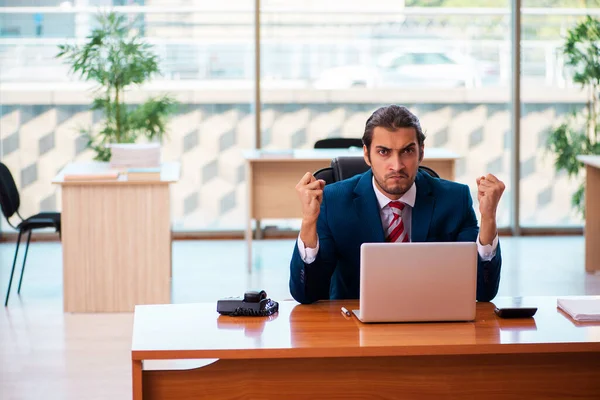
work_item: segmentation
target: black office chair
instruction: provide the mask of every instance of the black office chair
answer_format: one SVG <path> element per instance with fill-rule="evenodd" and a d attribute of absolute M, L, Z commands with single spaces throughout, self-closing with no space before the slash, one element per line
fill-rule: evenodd
<path fill-rule="evenodd" d="M 353 157 L 345 156 L 343 157 L 337 157 L 332 160 L 330 167 L 323 168 L 317 171 L 313 174 L 316 179 L 323 179 L 328 184 L 350 178 L 356 175 L 367 171 L 370 167 L 365 162 L 363 157 Z M 439 178 L 439 175 L 431 168 L 424 166 L 419 166 L 419 170 L 427 173 L 434 178 Z"/>
<path fill-rule="evenodd" d="M 5 302 L 6 307 L 8 303 L 21 238 L 24 233 L 28 234 L 21 274 L 18 287 L 18 293 L 20 293 L 29 245 L 32 231 L 36 229 L 49 228 L 54 228 L 60 235 L 61 223 L 61 214 L 57 212 L 42 212 L 25 219 L 19 214 L 20 198 L 16 185 L 11 173 L 4 163 L 0 163 L 0 206 L 3 214 L 9 225 L 18 231 L 18 236 L 14 258 L 9 281 Z M 15 213 L 21 220 L 16 227 L 9 220 Z"/>
<path fill-rule="evenodd" d="M 327 139 L 322 139 L 315 142 L 314 147 L 316 149 L 342 149 L 346 148 L 355 147 L 362 148 L 363 144 L 362 139 L 358 138 L 325 138 Z"/>
<path fill-rule="evenodd" d="M 428 173 L 431 177 L 438 178 L 440 178 L 439 174 L 429 167 L 421 165 L 419 168 L 420 171 Z"/>
<path fill-rule="evenodd" d="M 313 175 L 317 180 L 321 179 L 325 181 L 325 184 L 329 184 L 335 182 L 335 181 L 333 173 L 333 168 L 331 167 L 325 167 L 313 173 Z"/>

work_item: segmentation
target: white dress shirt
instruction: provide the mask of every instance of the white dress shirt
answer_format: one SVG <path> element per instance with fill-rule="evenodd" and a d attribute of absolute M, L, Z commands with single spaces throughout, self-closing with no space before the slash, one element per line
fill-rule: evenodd
<path fill-rule="evenodd" d="M 401 213 L 401 217 L 407 234 L 410 240 L 411 236 L 412 209 L 414 206 L 416 198 L 416 184 L 414 183 L 405 194 L 397 200 L 406 204 Z M 379 205 L 382 226 L 388 227 L 393 219 L 393 210 L 388 205 L 392 200 L 382 193 L 376 185 L 373 177 L 372 185 Z M 317 236 L 317 243 L 315 248 L 306 248 L 299 234 L 298 239 L 298 247 L 299 253 L 303 261 L 307 264 L 311 264 L 316 259 L 319 248 L 319 240 Z M 497 232 L 492 244 L 486 245 L 481 245 L 478 234 L 476 241 L 479 255 L 483 261 L 490 261 L 495 255 L 498 242 L 498 236 Z"/>

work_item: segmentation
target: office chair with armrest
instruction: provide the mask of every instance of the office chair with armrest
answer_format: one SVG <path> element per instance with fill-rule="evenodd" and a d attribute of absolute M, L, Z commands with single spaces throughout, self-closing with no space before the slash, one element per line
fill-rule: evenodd
<path fill-rule="evenodd" d="M 7 307 L 21 238 L 24 233 L 27 233 L 27 240 L 20 278 L 18 288 L 18 295 L 20 293 L 23 277 L 32 231 L 36 229 L 49 228 L 54 228 L 60 235 L 61 225 L 61 214 L 57 212 L 42 212 L 25 219 L 19 214 L 20 201 L 20 197 L 14 180 L 11 173 L 4 163 L 0 163 L 0 205 L 2 212 L 8 223 L 11 227 L 18 231 L 18 237 L 5 302 Z M 22 220 L 15 226 L 11 223 L 10 218 L 15 214 Z"/>
<path fill-rule="evenodd" d="M 358 174 L 365 172 L 370 168 L 365 162 L 363 157 L 354 157 L 344 156 L 332 159 L 330 167 L 323 168 L 317 171 L 313 174 L 316 179 L 323 179 L 328 184 L 350 178 Z M 419 170 L 428 173 L 431 177 L 439 178 L 439 175 L 431 168 L 424 166 L 419 166 Z"/>
<path fill-rule="evenodd" d="M 362 148 L 363 144 L 362 139 L 358 138 L 325 138 L 327 139 L 322 139 L 315 142 L 314 147 L 316 149 L 342 149 L 346 148 L 355 147 Z"/>
<path fill-rule="evenodd" d="M 333 158 L 329 167 L 323 168 L 317 171 L 313 174 L 316 179 L 323 179 L 327 185 L 328 184 L 352 177 L 353 176 L 367 171 L 370 167 L 365 162 L 363 157 L 359 156 L 351 157 L 353 156 L 344 156 Z"/>
<path fill-rule="evenodd" d="M 329 184 L 335 182 L 333 172 L 333 168 L 331 167 L 325 167 L 313 173 L 313 175 L 317 180 L 321 179 L 325 181 L 326 184 Z"/>
<path fill-rule="evenodd" d="M 420 167 L 419 165 L 419 170 L 427 173 L 432 177 L 436 178 L 440 178 L 439 174 L 429 167 L 421 165 Z"/>

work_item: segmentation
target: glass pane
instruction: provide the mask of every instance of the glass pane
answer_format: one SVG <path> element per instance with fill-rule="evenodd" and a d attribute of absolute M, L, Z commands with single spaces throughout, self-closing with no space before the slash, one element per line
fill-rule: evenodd
<path fill-rule="evenodd" d="M 564 170 L 558 172 L 553 165 L 557 154 L 549 150 L 548 143 L 551 133 L 567 120 L 572 111 L 584 116 L 589 93 L 573 81 L 573 69 L 566 65 L 566 58 L 562 51 L 568 31 L 585 19 L 585 15 L 590 14 L 600 18 L 600 1 L 550 0 L 523 0 L 522 31 L 522 46 L 523 52 L 521 81 L 522 85 L 521 156 L 521 202 L 520 207 L 521 225 L 526 226 L 580 226 L 583 222 L 582 217 L 571 203 L 573 195 L 584 180 L 583 169 L 570 179 Z M 558 11 L 554 7 L 569 8 Z"/>
<path fill-rule="evenodd" d="M 317 140 L 334 137 L 361 138 L 367 118 L 379 106 L 395 103 L 407 106 L 419 117 L 427 136 L 425 148 L 445 148 L 462 156 L 456 167 L 456 180 L 470 186 L 477 210 L 476 177 L 489 172 L 496 175 L 508 185 L 498 211 L 498 224 L 505 227 L 509 223 L 510 191 L 510 118 L 509 114 L 510 44 L 510 13 L 508 1 L 463 2 L 469 6 L 463 9 L 449 8 L 460 2 L 375 0 L 370 2 L 293 2 L 289 0 L 264 0 L 261 16 L 262 48 L 262 146 L 266 149 L 311 149 Z M 285 222 L 273 221 L 266 222 L 288 226 Z"/>
<path fill-rule="evenodd" d="M 422 54 L 423 64 L 444 64 L 456 66 L 459 66 L 462 60 L 456 59 L 452 59 L 447 55 L 440 53 L 426 53 Z"/>
<path fill-rule="evenodd" d="M 0 14 L 0 79 L 2 86 L 0 96 L 1 159 L 11 170 L 21 194 L 21 214 L 25 217 L 44 210 L 61 210 L 60 190 L 50 182 L 57 172 L 69 162 L 92 160 L 96 152 L 86 148 L 86 139 L 80 135 L 80 128 L 92 126 L 99 130 L 104 120 L 102 112 L 90 110 L 94 86 L 69 73 L 69 67 L 56 57 L 59 43 L 84 43 L 87 35 L 99 25 L 87 6 L 108 5 L 135 6 L 136 13 L 128 13 L 128 22 L 159 58 L 160 74 L 142 87 L 132 87 L 123 94 L 128 104 L 139 104 L 150 96 L 170 94 L 180 102 L 178 109 L 168 120 L 168 137 L 162 145 L 162 161 L 181 161 L 181 180 L 171 188 L 173 230 L 200 230 L 243 229 L 246 210 L 244 150 L 254 147 L 254 109 L 253 105 L 254 49 L 254 0 L 238 0 L 217 4 L 208 0 L 196 0 L 181 8 L 169 7 L 167 13 L 158 8 L 167 6 L 165 2 L 94 0 L 64 2 L 56 1 L 16 1 L 4 0 L 0 6 L 21 6 Z M 54 12 L 40 13 L 39 8 L 26 6 L 55 6 Z M 1 229 L 9 229 L 3 220 Z"/>

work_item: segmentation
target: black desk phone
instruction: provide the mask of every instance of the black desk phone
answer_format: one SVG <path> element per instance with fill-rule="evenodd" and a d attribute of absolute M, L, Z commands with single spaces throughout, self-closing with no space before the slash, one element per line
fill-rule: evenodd
<path fill-rule="evenodd" d="M 530 318 L 534 316 L 537 310 L 537 307 L 524 307 L 512 308 L 508 307 L 504 308 L 500 308 L 496 307 L 493 311 L 501 318 Z"/>
<path fill-rule="evenodd" d="M 268 316 L 278 312 L 278 303 L 268 298 L 265 290 L 259 291 L 247 291 L 244 295 L 244 297 L 231 297 L 218 300 L 217 305 L 217 312 L 223 315 L 238 316 Z"/>
<path fill-rule="evenodd" d="M 520 297 L 516 297 L 508 299 L 496 299 L 493 303 L 495 307 L 494 311 L 499 318 L 531 318 L 536 314 L 537 308 L 535 305 Z"/>

